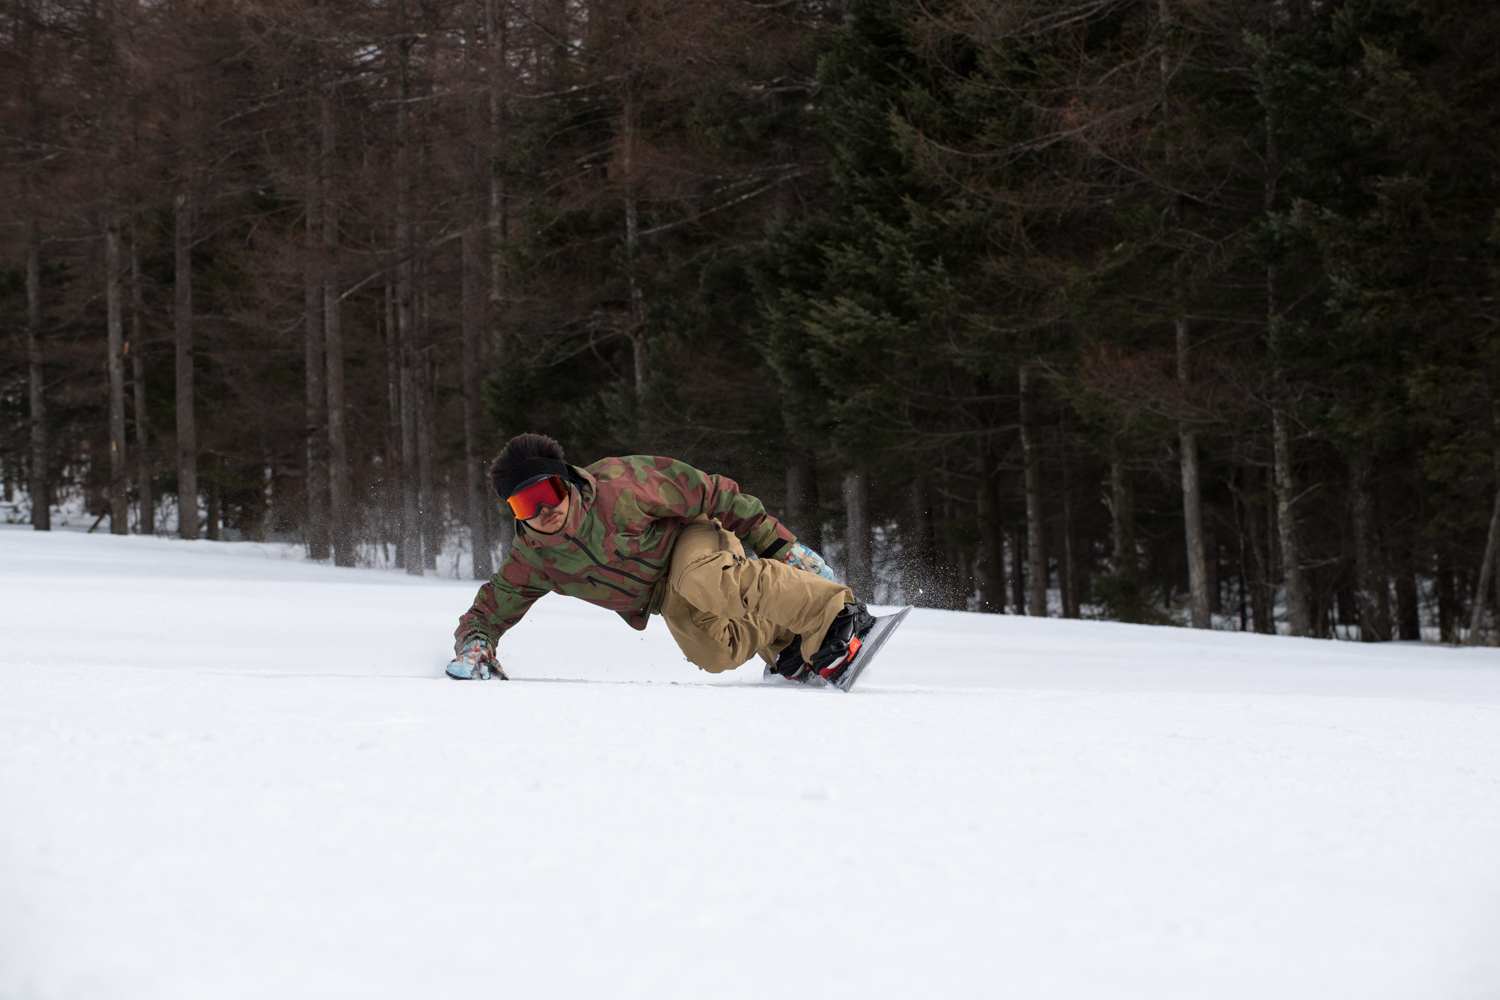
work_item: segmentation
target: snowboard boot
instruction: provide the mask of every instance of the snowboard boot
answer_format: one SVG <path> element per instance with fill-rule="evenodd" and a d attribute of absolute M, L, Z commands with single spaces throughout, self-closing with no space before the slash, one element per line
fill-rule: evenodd
<path fill-rule="evenodd" d="M 790 644 L 778 654 L 775 664 L 766 673 L 774 672 L 787 679 L 801 683 L 806 683 L 810 676 L 811 668 L 801 657 L 801 636 L 794 636 Z"/>
<path fill-rule="evenodd" d="M 801 637 L 797 637 L 778 655 L 774 671 L 784 677 L 800 683 L 807 683 L 815 673 L 829 684 L 837 682 L 861 646 L 864 638 L 875 624 L 875 617 L 870 615 L 864 603 L 845 604 L 825 633 L 823 641 L 810 664 L 803 660 L 801 654 Z"/>

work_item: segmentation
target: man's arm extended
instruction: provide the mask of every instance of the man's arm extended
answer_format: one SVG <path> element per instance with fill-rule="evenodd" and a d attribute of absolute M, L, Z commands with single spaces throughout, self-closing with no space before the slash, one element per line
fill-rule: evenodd
<path fill-rule="evenodd" d="M 459 650 L 470 637 L 481 637 L 492 647 L 496 646 L 499 636 L 519 622 L 534 602 L 551 591 L 543 576 L 517 558 L 513 549 L 511 554 L 499 571 L 481 587 L 470 609 L 462 615 L 455 636 L 455 648 Z"/>

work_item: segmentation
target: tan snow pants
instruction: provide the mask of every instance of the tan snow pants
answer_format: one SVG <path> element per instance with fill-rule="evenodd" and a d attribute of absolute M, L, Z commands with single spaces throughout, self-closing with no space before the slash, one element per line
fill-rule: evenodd
<path fill-rule="evenodd" d="M 772 559 L 749 560 L 738 537 L 705 515 L 684 526 L 675 544 L 668 573 L 668 590 L 660 610 L 674 638 L 688 659 L 705 671 L 716 673 L 737 667 L 759 653 L 770 663 L 795 635 L 801 635 L 804 660 L 814 655 L 826 630 L 845 604 L 855 601 L 849 588 Z"/>

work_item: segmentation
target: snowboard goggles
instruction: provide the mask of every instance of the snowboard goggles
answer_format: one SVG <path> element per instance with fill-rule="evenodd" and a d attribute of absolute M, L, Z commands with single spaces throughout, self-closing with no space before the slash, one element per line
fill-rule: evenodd
<path fill-rule="evenodd" d="M 568 491 L 559 475 L 549 475 L 524 486 L 509 497 L 507 501 L 517 519 L 524 520 L 532 518 L 543 507 L 556 507 L 568 495 Z"/>

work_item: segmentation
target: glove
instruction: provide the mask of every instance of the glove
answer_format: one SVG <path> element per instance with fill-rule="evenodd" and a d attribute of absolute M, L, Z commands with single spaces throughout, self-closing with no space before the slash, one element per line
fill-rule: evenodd
<path fill-rule="evenodd" d="M 833 582 L 837 582 L 835 575 L 823 558 L 814 550 L 800 542 L 793 542 L 779 560 L 795 568 L 804 570 Z"/>
<path fill-rule="evenodd" d="M 495 652 L 487 639 L 481 636 L 475 635 L 466 639 L 455 658 L 446 666 L 446 673 L 450 678 L 462 680 L 489 680 L 493 675 L 503 680 L 509 680 L 496 656 Z"/>

